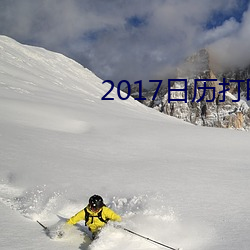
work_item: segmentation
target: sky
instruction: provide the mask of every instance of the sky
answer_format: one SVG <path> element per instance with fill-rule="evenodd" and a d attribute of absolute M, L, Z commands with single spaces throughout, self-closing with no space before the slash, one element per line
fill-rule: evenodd
<path fill-rule="evenodd" d="M 0 0 L 0 34 L 9 36 L 22 43 L 39 46 L 61 53 L 72 58 L 88 68 L 104 80 L 113 80 L 116 86 L 120 80 L 127 80 L 132 81 L 142 80 L 145 86 L 149 80 L 165 78 L 183 59 L 204 47 L 211 47 L 218 60 L 225 64 L 232 63 L 237 66 L 249 64 L 250 56 L 245 52 L 250 50 L 250 17 L 249 0 L 153 0 L 74 0 L 70 1 L 64 0 L 46 0 L 42 1 L 24 0 Z"/>

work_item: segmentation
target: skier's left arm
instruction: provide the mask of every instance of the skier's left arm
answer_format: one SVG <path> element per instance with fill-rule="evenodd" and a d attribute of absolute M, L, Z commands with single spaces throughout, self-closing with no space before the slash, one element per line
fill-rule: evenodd
<path fill-rule="evenodd" d="M 121 222 L 122 220 L 121 216 L 117 214 L 112 210 L 109 208 L 105 207 L 105 217 L 110 220 L 114 221 Z"/>

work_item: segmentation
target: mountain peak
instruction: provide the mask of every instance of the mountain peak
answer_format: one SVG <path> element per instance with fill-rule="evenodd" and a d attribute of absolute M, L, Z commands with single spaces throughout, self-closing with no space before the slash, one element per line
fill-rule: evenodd
<path fill-rule="evenodd" d="M 187 79 L 187 104 L 183 101 L 173 101 L 169 102 L 169 98 L 168 85 L 163 89 L 158 96 L 157 101 L 153 102 L 145 101 L 146 104 L 166 114 L 180 118 L 188 122 L 198 125 L 217 127 L 241 129 L 248 129 L 250 126 L 250 110 L 248 104 L 243 100 L 246 100 L 247 88 L 246 80 L 250 78 L 250 66 L 244 69 L 228 68 L 224 67 L 224 65 L 219 65 L 215 55 L 208 49 L 201 49 L 189 57 L 177 68 L 176 82 L 173 84 L 172 88 L 177 89 L 184 89 L 184 82 L 177 80 L 178 79 Z M 230 85 L 230 90 L 226 92 L 224 101 L 222 101 L 220 93 L 222 93 L 223 87 L 220 83 L 224 80 Z M 180 90 L 175 92 L 176 99 L 182 99 L 184 92 Z M 207 79 L 206 86 L 208 87 L 204 93 L 204 81 L 196 81 L 196 86 L 194 81 L 198 79 Z M 235 80 L 244 80 L 240 85 L 240 90 L 238 84 Z M 238 102 L 235 102 L 240 94 L 242 99 Z M 152 98 L 152 95 L 147 95 L 148 99 Z M 232 79 L 235 82 L 230 82 Z M 192 99 L 196 96 L 195 100 Z"/>

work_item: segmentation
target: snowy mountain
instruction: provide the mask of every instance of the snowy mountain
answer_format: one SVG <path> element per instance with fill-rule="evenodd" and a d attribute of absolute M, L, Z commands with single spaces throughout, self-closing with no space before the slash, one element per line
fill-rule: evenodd
<path fill-rule="evenodd" d="M 122 226 L 155 240 L 175 248 L 180 247 L 186 250 L 210 250 L 214 249 L 227 250 L 235 249 L 248 250 L 250 245 L 249 234 L 250 189 L 249 152 L 249 134 L 241 131 L 205 128 L 192 125 L 149 108 L 130 98 L 125 101 L 119 100 L 115 88 L 110 95 L 115 101 L 104 101 L 100 99 L 110 88 L 91 72 L 65 56 L 36 47 L 25 46 L 7 37 L 0 36 L 0 197 L 1 224 L 0 249 L 73 249 L 108 250 L 164 249 L 158 245 L 114 227 L 110 224 L 103 229 L 98 239 L 92 243 L 85 235 L 86 229 L 83 222 L 67 231 L 62 239 L 49 239 L 35 220 L 38 220 L 53 229 L 57 223 L 64 223 L 58 216 L 69 218 L 85 206 L 90 196 L 95 193 L 102 195 L 106 204 L 123 217 Z"/>
<path fill-rule="evenodd" d="M 247 84 L 246 80 L 250 78 L 250 74 L 249 67 L 236 69 L 234 68 L 226 68 L 216 63 L 215 57 L 209 50 L 203 49 L 193 55 L 187 58 L 185 62 L 178 67 L 175 79 L 187 79 L 187 102 L 181 101 L 174 101 L 168 102 L 169 98 L 167 83 L 161 90 L 155 102 L 152 102 L 152 97 L 155 91 L 155 87 L 147 93 L 143 92 L 147 99 L 144 103 L 148 106 L 152 107 L 164 113 L 181 119 L 196 125 L 215 127 L 230 128 L 248 130 L 250 126 L 250 111 L 249 106 L 246 101 L 247 91 Z M 221 93 L 222 89 L 222 85 L 219 84 L 223 81 L 223 77 L 230 87 L 230 91 L 226 92 L 224 101 Z M 217 79 L 217 81 L 208 81 L 207 85 L 210 89 L 205 90 L 205 95 L 203 98 L 204 88 L 204 81 L 198 81 L 196 88 L 195 85 L 195 79 Z M 184 82 L 176 80 L 170 88 L 177 89 L 184 89 L 185 87 Z M 175 96 L 175 99 L 183 99 L 182 97 L 184 92 L 181 90 L 178 92 L 174 92 Z M 240 83 L 240 91 L 238 91 L 238 82 L 229 82 L 232 80 L 243 80 L 245 81 Z M 238 95 L 240 95 L 240 102 L 233 102 L 238 99 Z M 211 87 L 215 89 L 214 91 Z"/>

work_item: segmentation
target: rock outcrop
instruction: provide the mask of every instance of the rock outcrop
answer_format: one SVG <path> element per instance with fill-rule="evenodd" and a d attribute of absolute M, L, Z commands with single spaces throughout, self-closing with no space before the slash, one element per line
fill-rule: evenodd
<path fill-rule="evenodd" d="M 172 82 L 170 89 L 180 89 L 180 91 L 169 91 L 167 81 L 165 81 L 158 93 L 157 98 L 153 101 L 151 100 L 157 87 L 154 87 L 150 90 L 143 92 L 143 96 L 147 97 L 147 100 L 142 102 L 146 105 L 149 106 L 169 115 L 182 119 L 193 124 L 212 127 L 217 127 L 238 129 L 247 130 L 250 126 L 250 110 L 246 101 L 247 91 L 247 79 L 250 79 L 250 66 L 243 69 L 229 69 L 222 71 L 218 70 L 213 64 L 208 50 L 202 49 L 197 53 L 186 59 L 186 61 L 178 67 L 176 75 L 176 81 Z M 181 79 L 187 79 L 187 101 L 183 101 L 185 93 L 182 89 L 185 89 L 185 84 Z M 223 80 L 230 85 L 224 86 L 225 89 L 230 87 L 230 90 L 223 93 L 223 86 L 222 84 Z M 204 92 L 204 83 L 201 79 L 207 79 L 206 84 L 208 88 Z M 243 80 L 245 81 L 240 83 L 240 90 L 238 82 L 236 80 Z M 240 101 L 237 101 L 239 92 L 240 91 Z M 195 86 L 195 79 L 200 79 L 196 84 Z M 172 101 L 173 98 L 178 100 L 176 101 Z M 234 83 L 229 81 L 234 80 Z"/>

